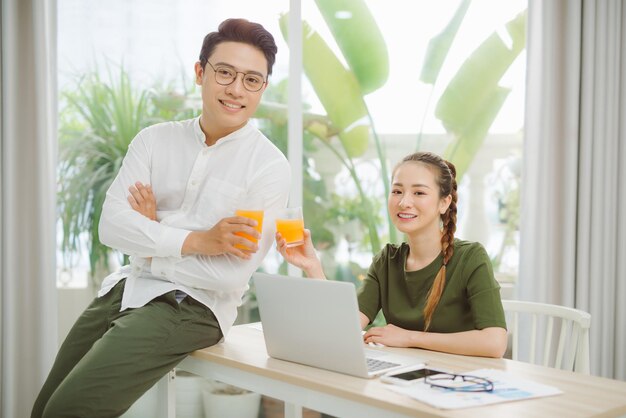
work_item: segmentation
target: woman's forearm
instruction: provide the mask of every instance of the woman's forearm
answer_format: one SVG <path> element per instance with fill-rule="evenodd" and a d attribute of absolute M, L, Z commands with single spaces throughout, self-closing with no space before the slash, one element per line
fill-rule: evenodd
<path fill-rule="evenodd" d="M 324 279 L 326 279 L 326 277 L 322 267 L 321 263 L 312 263 L 312 265 L 307 267 L 303 269 L 305 276 L 309 278 Z"/>
<path fill-rule="evenodd" d="M 455 354 L 499 358 L 503 356 L 507 347 L 507 333 L 504 328 L 496 327 L 490 327 L 480 330 L 475 330 L 453 333 L 437 333 L 414 331 L 410 331 L 410 345 L 414 347 Z"/>

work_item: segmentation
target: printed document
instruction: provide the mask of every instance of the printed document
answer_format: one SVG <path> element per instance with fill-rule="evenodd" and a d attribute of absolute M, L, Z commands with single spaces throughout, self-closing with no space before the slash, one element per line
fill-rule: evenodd
<path fill-rule="evenodd" d="M 407 395 L 417 400 L 441 409 L 454 409 L 492 404 L 561 394 L 562 392 L 558 388 L 518 378 L 500 370 L 488 369 L 482 369 L 468 372 L 462 374 L 486 378 L 493 382 L 494 390 L 490 392 L 468 392 L 454 391 L 449 389 L 433 387 L 421 381 L 409 386 L 388 386 L 392 390 Z"/>

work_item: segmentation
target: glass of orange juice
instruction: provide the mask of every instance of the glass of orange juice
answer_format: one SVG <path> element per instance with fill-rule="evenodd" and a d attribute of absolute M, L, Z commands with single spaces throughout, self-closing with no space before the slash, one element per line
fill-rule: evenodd
<path fill-rule="evenodd" d="M 262 198 L 249 198 L 240 205 L 242 209 L 237 209 L 235 213 L 238 216 L 246 217 L 257 221 L 257 225 L 253 228 L 260 233 L 262 232 L 262 228 L 264 215 L 264 207 Z M 257 238 L 242 232 L 237 232 L 236 235 L 243 237 L 255 243 L 259 242 Z M 235 247 L 240 249 L 249 250 L 251 249 L 244 245 L 236 244 Z"/>
<path fill-rule="evenodd" d="M 280 233 L 287 243 L 287 247 L 293 247 L 301 245 L 304 243 L 304 225 L 302 211 L 302 207 L 296 207 L 292 208 L 286 208 L 279 211 L 276 220 L 276 230 Z"/>

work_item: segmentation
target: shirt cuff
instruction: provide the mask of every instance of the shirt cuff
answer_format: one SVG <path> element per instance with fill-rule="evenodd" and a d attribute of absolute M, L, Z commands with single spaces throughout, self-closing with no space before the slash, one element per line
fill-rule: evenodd
<path fill-rule="evenodd" d="M 186 238 L 191 231 L 176 228 L 166 227 L 159 238 L 156 243 L 156 257 L 174 257 L 178 259 L 182 258 L 182 247 Z"/>
<path fill-rule="evenodd" d="M 151 264 L 151 271 L 152 275 L 162 280 L 172 281 L 175 273 L 175 267 L 177 260 L 172 257 L 153 257 Z"/>

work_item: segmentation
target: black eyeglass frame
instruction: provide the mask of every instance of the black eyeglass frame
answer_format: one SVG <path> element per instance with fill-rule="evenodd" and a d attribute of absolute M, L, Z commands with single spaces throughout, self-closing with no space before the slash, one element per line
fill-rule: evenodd
<path fill-rule="evenodd" d="M 452 391 L 461 392 L 492 392 L 494 389 L 494 383 L 488 379 L 481 377 L 469 375 L 453 374 L 436 374 L 438 375 L 426 376 L 424 382 L 432 387 L 441 388 Z M 464 386 L 456 387 L 447 385 L 440 383 L 445 381 L 454 382 L 459 378 L 461 378 L 463 382 L 469 382 L 474 384 L 471 386 Z"/>
<path fill-rule="evenodd" d="M 223 86 L 227 86 L 233 84 L 236 80 L 238 74 L 243 74 L 243 81 L 242 83 L 245 89 L 250 92 L 256 92 L 260 91 L 267 82 L 267 79 L 261 78 L 263 80 L 258 89 L 256 90 L 252 90 L 247 87 L 245 81 L 246 76 L 250 75 L 257 76 L 259 74 L 248 73 L 237 71 L 230 67 L 224 67 L 234 71 L 235 75 L 232 80 L 228 83 L 223 83 L 218 80 L 217 70 L 207 59 L 206 63 L 207 62 L 214 72 L 214 78 L 217 83 Z M 217 68 L 222 68 L 221 66 Z"/>

